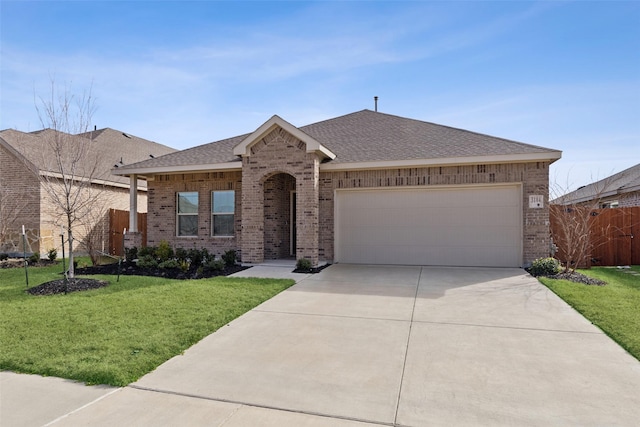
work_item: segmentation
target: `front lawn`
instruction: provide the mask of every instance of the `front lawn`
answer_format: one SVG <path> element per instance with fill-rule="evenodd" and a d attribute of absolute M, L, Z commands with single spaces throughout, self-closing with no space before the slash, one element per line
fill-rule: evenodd
<path fill-rule="evenodd" d="M 584 274 L 605 281 L 607 286 L 595 286 L 585 285 L 564 280 L 555 280 L 544 277 L 538 279 L 590 321 L 597 326 L 640 361 L 640 276 L 635 276 L 625 272 L 621 269 L 601 267 L 596 267 L 589 270 L 579 270 Z M 633 271 L 640 272 L 640 266 L 633 266 Z"/>
<path fill-rule="evenodd" d="M 200 340 L 259 304 L 292 285 L 293 280 L 282 280 L 243 278 L 217 278 L 194 280 L 175 280 L 155 277 L 121 276 L 118 283 L 115 276 L 91 276 L 97 279 L 110 281 L 110 285 L 101 289 L 48 296 L 33 296 L 26 293 L 24 269 L 1 269 L 0 274 L 0 369 L 73 379 L 93 384 L 105 384 L 123 386 L 136 380 L 170 358 L 181 353 Z M 29 268 L 29 287 L 60 278 L 60 266 Z"/>

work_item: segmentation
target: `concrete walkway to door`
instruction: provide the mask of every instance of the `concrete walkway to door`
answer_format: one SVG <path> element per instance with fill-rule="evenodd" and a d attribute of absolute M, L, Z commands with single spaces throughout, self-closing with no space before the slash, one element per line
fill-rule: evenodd
<path fill-rule="evenodd" d="M 589 426 L 604 425 L 633 426 L 640 420 L 640 363 L 543 286 L 519 269 L 408 267 L 333 265 L 315 275 L 308 276 L 286 291 L 250 311 L 134 383 L 57 420 L 53 425 L 95 425 L 286 426 L 403 426 L 448 425 Z"/>

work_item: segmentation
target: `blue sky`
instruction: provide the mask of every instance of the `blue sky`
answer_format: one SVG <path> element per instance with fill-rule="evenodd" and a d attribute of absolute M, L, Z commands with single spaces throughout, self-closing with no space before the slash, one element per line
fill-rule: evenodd
<path fill-rule="evenodd" d="M 349 2 L 87 1 L 0 1 L 0 127 L 30 131 L 42 128 L 34 107 L 34 95 L 48 96 L 52 76 L 58 84 L 69 84 L 74 94 L 92 88 L 97 108 L 93 122 L 99 128 L 110 127 L 181 149 L 253 131 L 275 113 L 298 126 L 373 107 L 373 96 L 379 96 L 379 111 L 465 129 L 562 150 L 564 158 L 552 165 L 551 180 L 563 188 L 574 188 L 640 163 L 640 2 L 537 2 L 503 1 L 402 2 L 354 1 Z"/>

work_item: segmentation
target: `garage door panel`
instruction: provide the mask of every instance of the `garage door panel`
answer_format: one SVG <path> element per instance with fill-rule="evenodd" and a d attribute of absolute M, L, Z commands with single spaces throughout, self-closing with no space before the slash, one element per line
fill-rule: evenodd
<path fill-rule="evenodd" d="M 498 186 L 492 187 L 425 189 L 412 189 L 336 191 L 336 262 L 430 265 L 509 266 L 520 266 L 522 233 L 521 214 L 521 195 L 519 186 Z"/>

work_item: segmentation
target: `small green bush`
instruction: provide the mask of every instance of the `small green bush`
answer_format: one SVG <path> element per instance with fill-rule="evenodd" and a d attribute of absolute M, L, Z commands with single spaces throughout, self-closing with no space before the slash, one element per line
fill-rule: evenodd
<path fill-rule="evenodd" d="M 560 262 L 556 259 L 551 257 L 545 258 L 540 258 L 533 261 L 532 265 L 529 269 L 529 273 L 533 276 L 551 276 L 555 275 L 560 272 L 561 268 Z"/>
<path fill-rule="evenodd" d="M 39 252 L 35 252 L 30 256 L 28 258 L 28 262 L 31 264 L 37 264 L 40 260 L 40 256 Z"/>
<path fill-rule="evenodd" d="M 150 255 L 146 255 L 140 256 L 138 260 L 137 265 L 142 268 L 153 268 L 158 267 L 158 263 L 155 258 L 154 256 Z"/>
<path fill-rule="evenodd" d="M 215 260 L 217 259 L 210 259 L 205 265 L 205 269 L 212 271 L 223 271 L 225 267 L 225 262 L 221 259 Z"/>
<path fill-rule="evenodd" d="M 228 250 L 222 255 L 222 259 L 227 267 L 230 267 L 235 266 L 237 254 L 235 250 Z"/>
<path fill-rule="evenodd" d="M 175 256 L 178 260 L 179 261 L 185 261 L 188 257 L 188 252 L 183 248 L 176 248 L 175 252 Z"/>
<path fill-rule="evenodd" d="M 180 261 L 179 264 L 180 269 L 184 272 L 188 271 L 190 269 L 191 263 L 187 260 L 182 260 L 184 261 Z"/>
<path fill-rule="evenodd" d="M 146 256 L 150 256 L 155 258 L 155 254 L 156 248 L 152 246 L 147 246 L 139 249 L 137 253 L 138 257 L 141 258 Z"/>
<path fill-rule="evenodd" d="M 202 250 L 201 248 L 202 258 L 202 264 L 206 263 L 210 259 L 214 259 L 215 257 L 215 255 L 214 254 L 210 254 L 207 248 L 203 248 Z"/>
<path fill-rule="evenodd" d="M 162 269 L 168 269 L 179 268 L 180 264 L 177 260 L 173 259 L 169 259 L 158 264 L 158 267 Z"/>
<path fill-rule="evenodd" d="M 311 261 L 307 259 L 301 258 L 303 259 L 298 259 L 296 265 L 296 269 L 302 271 L 310 271 L 312 267 L 311 265 Z"/>
<path fill-rule="evenodd" d="M 158 259 L 158 261 L 163 262 L 172 259 L 174 255 L 174 251 L 166 240 L 161 240 L 157 248 L 156 249 L 155 254 Z"/>
<path fill-rule="evenodd" d="M 202 265 L 205 255 L 206 254 L 202 251 L 206 251 L 206 249 L 201 250 L 197 249 L 193 248 L 195 249 L 190 249 L 188 252 L 187 257 L 190 261 L 192 265 L 198 266 Z"/>
<path fill-rule="evenodd" d="M 48 256 L 49 261 L 55 261 L 57 258 L 57 250 L 54 248 L 50 249 L 48 252 L 47 258 Z"/>
<path fill-rule="evenodd" d="M 132 247 L 130 248 L 126 248 L 125 251 L 125 259 L 128 261 L 132 261 L 138 257 L 138 248 L 136 247 Z"/>

